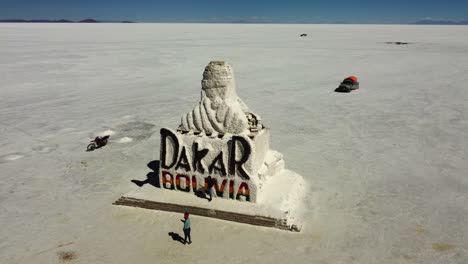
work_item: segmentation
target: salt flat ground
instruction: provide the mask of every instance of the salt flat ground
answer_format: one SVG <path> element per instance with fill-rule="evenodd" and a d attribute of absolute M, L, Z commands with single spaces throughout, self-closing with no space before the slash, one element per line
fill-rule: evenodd
<path fill-rule="evenodd" d="M 11 263 L 385 263 L 468 263 L 468 72 L 468 26 L 296 25 L 145 24 L 0 24 L 0 263 Z M 181 215 L 111 205 L 117 198 L 136 187 L 130 180 L 144 180 L 151 170 L 146 164 L 159 158 L 159 129 L 166 126 L 176 128 L 181 114 L 191 110 L 199 98 L 201 74 L 209 60 L 226 60 L 233 66 L 237 77 L 237 92 L 250 107 L 259 114 L 272 132 L 272 147 L 284 154 L 287 167 L 303 175 L 309 184 L 304 230 L 299 234 L 197 217 L 192 218 L 193 245 L 184 245 L 172 240 L 168 232 L 182 233 Z M 349 74 L 360 77 L 361 89 L 349 94 L 333 93 L 339 82 Z M 109 145 L 93 152 L 85 152 L 86 145 L 93 136 L 107 130 L 114 132 Z M 388 45 L 386 41 L 408 41 L 410 45 Z M 309 37 L 299 38 L 300 33 L 307 33 Z"/>

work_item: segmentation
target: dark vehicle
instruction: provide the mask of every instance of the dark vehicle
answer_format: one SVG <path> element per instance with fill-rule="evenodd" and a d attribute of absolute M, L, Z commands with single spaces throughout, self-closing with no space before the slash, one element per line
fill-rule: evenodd
<path fill-rule="evenodd" d="M 97 137 L 93 140 L 90 143 L 87 147 L 87 151 L 92 151 L 96 149 L 100 148 L 106 145 L 107 145 L 108 141 L 109 135 L 107 135 L 103 137 Z"/>
<path fill-rule="evenodd" d="M 300 37 L 306 37 L 308 35 L 304 33 L 305 34 L 301 34 Z"/>
<path fill-rule="evenodd" d="M 359 89 L 359 83 L 357 77 L 353 76 L 348 76 L 350 77 L 345 78 L 340 84 L 338 88 L 336 88 L 335 92 L 341 92 L 348 93 L 352 91 L 353 90 Z"/>

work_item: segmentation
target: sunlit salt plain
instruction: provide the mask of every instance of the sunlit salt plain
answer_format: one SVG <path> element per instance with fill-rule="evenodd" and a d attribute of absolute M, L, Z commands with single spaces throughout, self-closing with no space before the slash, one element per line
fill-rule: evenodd
<path fill-rule="evenodd" d="M 141 24 L 0 24 L 0 263 L 334 263 L 468 263 L 468 26 L 302 25 Z M 165 127 L 177 128 L 181 114 L 192 109 L 198 100 L 203 69 L 210 60 L 225 60 L 234 67 L 238 94 L 251 109 L 260 114 L 271 131 L 272 148 L 284 154 L 287 168 L 303 175 L 309 185 L 302 233 L 293 233 L 193 216 L 192 222 L 192 245 L 184 245 L 171 239 L 169 232 L 182 233 L 181 215 L 112 205 L 121 195 L 138 188 L 131 179 L 146 180 L 149 161 L 159 159 L 159 128 Z M 361 88 L 349 94 L 333 93 L 340 81 L 349 75 L 357 75 Z M 111 134 L 109 145 L 93 152 L 85 152 L 88 141 L 97 134 Z M 389 45 L 387 41 L 405 41 L 410 45 Z"/>

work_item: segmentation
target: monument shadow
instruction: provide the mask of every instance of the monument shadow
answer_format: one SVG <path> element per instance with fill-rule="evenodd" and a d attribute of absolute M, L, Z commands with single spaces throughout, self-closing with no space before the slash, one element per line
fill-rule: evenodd
<path fill-rule="evenodd" d="M 138 180 L 134 179 L 130 181 L 132 182 L 138 186 L 141 187 L 146 184 L 149 184 L 157 188 L 161 188 L 159 180 L 159 169 L 160 161 L 158 160 L 154 160 L 152 161 L 151 161 L 147 164 L 148 168 L 152 170 L 151 172 L 147 173 L 146 178 L 147 176 L 147 179 L 142 181 L 143 180 Z"/>

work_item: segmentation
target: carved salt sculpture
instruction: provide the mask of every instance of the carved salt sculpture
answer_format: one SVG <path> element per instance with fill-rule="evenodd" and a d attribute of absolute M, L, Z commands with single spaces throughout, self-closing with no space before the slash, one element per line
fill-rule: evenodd
<path fill-rule="evenodd" d="M 207 65 L 203 74 L 201 94 L 201 101 L 190 111 L 182 116 L 179 128 L 175 131 L 168 128 L 161 128 L 160 184 L 162 188 L 186 192 L 195 192 L 207 187 L 206 178 L 211 175 L 215 182 L 215 190 L 218 197 L 245 201 L 256 202 L 258 195 L 262 190 L 262 184 L 268 176 L 272 176 L 284 168 L 284 162 L 280 153 L 269 149 L 269 129 L 263 126 L 258 115 L 251 112 L 245 103 L 237 96 L 233 71 L 230 65 L 222 61 L 212 61 Z"/>

